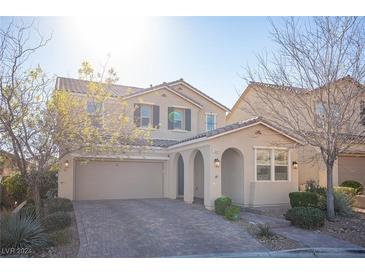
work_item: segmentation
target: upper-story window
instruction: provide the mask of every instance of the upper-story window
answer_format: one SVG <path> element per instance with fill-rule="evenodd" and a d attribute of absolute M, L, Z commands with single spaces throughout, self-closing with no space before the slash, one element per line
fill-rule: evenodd
<path fill-rule="evenodd" d="M 89 101 L 88 101 L 86 106 L 86 110 L 89 116 L 90 115 L 100 115 L 102 110 L 102 104 L 101 102 Z"/>
<path fill-rule="evenodd" d="M 134 115 L 134 121 L 136 126 L 142 128 L 147 128 L 151 127 L 156 129 L 159 128 L 160 124 L 159 119 L 159 106 L 150 104 L 135 104 Z"/>
<path fill-rule="evenodd" d="M 175 107 L 168 107 L 168 129 L 171 130 L 183 130 L 190 131 L 191 129 L 191 111 L 192 110 L 183 108 Z"/>
<path fill-rule="evenodd" d="M 140 110 L 140 116 L 141 114 L 140 120 L 140 124 L 139 126 L 143 128 L 146 128 L 152 125 L 152 106 L 150 105 L 141 105 Z"/>
<path fill-rule="evenodd" d="M 256 174 L 256 181 L 289 181 L 289 151 L 286 149 L 262 148 L 258 148 L 255 153 L 256 157 L 256 164 L 255 168 Z"/>
<path fill-rule="evenodd" d="M 216 129 L 216 114 L 214 113 L 206 113 L 205 121 L 206 127 L 206 131 L 210 131 Z"/>
<path fill-rule="evenodd" d="M 95 127 L 100 128 L 102 127 L 103 119 L 103 105 L 101 102 L 89 101 L 88 101 L 86 105 L 86 110 L 87 114 L 91 117 L 91 125 Z"/>
<path fill-rule="evenodd" d="M 172 116 L 173 124 L 173 129 L 183 129 L 185 128 L 184 123 L 185 125 L 184 112 L 184 111 L 185 110 L 176 108 L 172 113 L 173 114 L 169 116 Z"/>

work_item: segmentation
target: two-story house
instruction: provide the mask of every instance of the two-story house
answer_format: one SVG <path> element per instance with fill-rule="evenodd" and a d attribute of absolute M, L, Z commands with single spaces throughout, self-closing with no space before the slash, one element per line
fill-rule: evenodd
<path fill-rule="evenodd" d="M 203 201 L 207 208 L 213 208 L 215 199 L 222 195 L 230 196 L 235 203 L 248 206 L 279 204 L 288 203 L 288 193 L 298 189 L 298 171 L 297 166 L 299 141 L 261 118 L 238 119 L 230 124 L 226 124 L 226 114 L 230 112 L 228 108 L 181 79 L 179 80 L 145 88 L 129 87 L 121 85 L 114 85 L 110 88 L 113 95 L 123 97 L 128 104 L 130 117 L 138 127 L 142 128 L 153 125 L 151 146 L 141 150 L 134 148 L 122 155 L 104 153 L 95 155 L 91 153 L 73 152 L 60 159 L 58 196 L 78 200 L 123 199 L 159 198 L 183 198 L 185 202 L 191 203 L 198 199 Z M 64 90 L 80 96 L 87 91 L 87 81 L 59 77 L 56 82 L 56 90 Z M 111 106 L 103 105 L 103 111 L 107 110 Z M 85 111 L 90 111 L 86 105 Z"/>
<path fill-rule="evenodd" d="M 256 106 L 260 116 L 264 117 L 268 112 L 260 101 L 257 92 L 275 92 L 282 93 L 282 96 L 287 96 L 286 90 L 291 89 L 300 92 L 299 88 L 275 85 L 263 83 L 250 83 L 236 102 L 227 116 L 227 123 L 234 123 L 238 121 L 249 119 L 255 116 L 249 109 L 251 105 Z M 352 143 L 348 150 L 344 153 L 340 154 L 334 165 L 334 176 L 333 174 L 334 185 L 337 185 L 346 180 L 355 180 L 365 185 L 365 137 L 350 142 Z M 326 186 L 326 168 L 323 162 L 319 149 L 309 145 L 304 145 L 298 151 L 298 158 L 299 184 L 304 184 L 310 181 L 317 181 L 321 186 Z M 341 92 L 351 91 L 357 89 L 362 92 L 364 98 L 351 103 L 351 107 L 348 108 L 350 112 L 354 112 L 353 118 L 357 121 L 349 121 L 349 123 L 355 123 L 359 125 L 351 127 L 355 130 L 357 130 L 356 135 L 364 131 L 365 123 L 365 96 L 364 91 L 365 87 L 360 84 L 355 82 L 350 77 L 346 77 L 335 82 L 336 85 L 341 85 Z M 322 108 L 315 100 L 316 96 L 310 96 L 318 91 L 318 89 L 307 92 L 303 92 L 303 98 L 306 100 L 313 100 L 313 115 L 321 115 Z M 315 117 L 307 117 L 307 119 L 315 119 Z M 312 130 L 306 129 L 304 124 L 302 130 Z M 346 105 L 350 102 L 342 102 Z M 361 120 L 356 118 L 361 116 Z M 345 134 L 349 134 L 347 130 Z"/>

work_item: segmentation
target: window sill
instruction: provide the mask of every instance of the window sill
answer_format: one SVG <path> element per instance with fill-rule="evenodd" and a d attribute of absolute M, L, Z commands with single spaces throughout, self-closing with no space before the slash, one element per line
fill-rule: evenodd
<path fill-rule="evenodd" d="M 274 180 L 276 181 L 272 180 L 256 180 L 258 181 L 254 181 L 254 183 L 288 183 L 292 181 L 289 180 Z"/>
<path fill-rule="evenodd" d="M 191 132 L 187 130 L 177 129 L 171 129 L 173 130 L 169 130 L 173 132 L 178 132 L 182 133 Z"/>
<path fill-rule="evenodd" d="M 155 128 L 149 127 L 151 128 L 147 127 L 137 127 L 138 129 L 143 130 L 149 130 L 154 131 L 159 129 L 160 128 Z"/>

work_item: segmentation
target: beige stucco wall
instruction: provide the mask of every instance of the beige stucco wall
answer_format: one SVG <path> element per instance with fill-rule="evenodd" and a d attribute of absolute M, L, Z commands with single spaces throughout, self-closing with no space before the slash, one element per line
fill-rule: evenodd
<path fill-rule="evenodd" d="M 225 110 L 219 107 L 203 97 L 197 94 L 189 88 L 182 85 L 171 87 L 199 104 L 199 106 L 177 95 L 171 91 L 163 87 L 148 93 L 126 99 L 127 106 L 126 113 L 132 123 L 134 119 L 134 108 L 136 103 L 142 103 L 160 106 L 160 128 L 151 130 L 151 138 L 160 139 L 167 139 L 178 140 L 188 138 L 196 135 L 199 133 L 206 131 L 205 118 L 206 113 L 212 113 L 216 114 L 216 119 L 217 127 L 221 127 L 225 125 L 225 118 L 226 114 Z M 191 109 L 191 131 L 179 130 L 168 130 L 168 107 L 177 107 Z M 111 97 L 104 102 L 104 111 L 113 110 L 117 108 L 121 108 L 120 100 Z M 75 94 L 75 96 L 85 96 L 83 95 Z M 104 119 L 104 123 L 108 123 L 108 121 Z"/>
<path fill-rule="evenodd" d="M 219 137 L 193 144 L 185 145 L 182 147 L 171 148 L 169 167 L 170 172 L 169 183 L 170 187 L 168 196 L 172 198 L 176 197 L 176 165 L 178 152 L 182 154 L 184 161 L 185 183 L 185 201 L 189 202 L 193 202 L 193 190 L 194 178 L 189 175 L 189 171 L 192 167 L 189 160 L 199 149 L 202 153 L 206 167 L 204 187 L 204 203 L 207 208 L 213 208 L 214 200 L 222 194 L 221 168 L 214 167 L 214 159 L 218 158 L 220 161 L 225 150 L 233 148 L 241 152 L 243 156 L 243 166 L 244 178 L 242 183 L 243 195 L 243 206 L 256 206 L 272 204 L 285 204 L 289 202 L 288 196 L 289 192 L 298 191 L 298 170 L 292 168 L 291 161 L 298 161 L 297 144 L 293 141 L 262 125 L 258 125 Z M 287 147 L 290 152 L 289 166 L 290 178 L 289 182 L 255 182 L 255 149 L 256 146 L 275 147 Z"/>
<path fill-rule="evenodd" d="M 361 156 L 343 156 L 339 157 L 338 174 L 338 179 L 339 183 L 341 183 L 346 180 L 353 180 L 357 181 L 361 183 L 365 186 L 365 156 L 363 155 Z"/>

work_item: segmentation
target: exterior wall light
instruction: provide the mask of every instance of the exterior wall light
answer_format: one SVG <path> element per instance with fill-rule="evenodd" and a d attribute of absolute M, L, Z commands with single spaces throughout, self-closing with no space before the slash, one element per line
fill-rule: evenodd
<path fill-rule="evenodd" d="M 297 169 L 298 167 L 298 163 L 295 161 L 293 161 L 292 164 L 294 169 Z"/>
<path fill-rule="evenodd" d="M 64 170 L 67 170 L 69 166 L 69 162 L 67 159 L 64 163 Z"/>
<path fill-rule="evenodd" d="M 220 167 L 220 161 L 217 157 L 216 159 L 215 157 L 214 162 L 215 167 L 218 167 L 216 168 Z"/>

